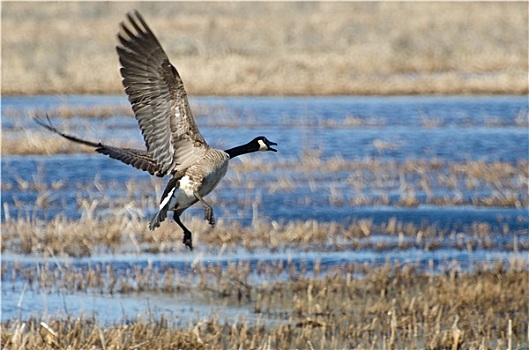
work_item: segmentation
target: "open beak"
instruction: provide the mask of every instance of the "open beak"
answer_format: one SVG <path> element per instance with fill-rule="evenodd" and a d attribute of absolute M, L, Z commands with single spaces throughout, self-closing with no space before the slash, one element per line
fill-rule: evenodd
<path fill-rule="evenodd" d="M 268 147 L 268 151 L 269 151 L 277 152 L 278 151 L 270 146 L 277 146 L 277 143 L 276 143 L 269 141 Z"/>

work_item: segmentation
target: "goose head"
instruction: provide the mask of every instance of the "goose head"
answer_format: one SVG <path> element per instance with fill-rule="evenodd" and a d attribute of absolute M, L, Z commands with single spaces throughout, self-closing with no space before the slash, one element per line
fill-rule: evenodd
<path fill-rule="evenodd" d="M 277 146 L 277 143 L 275 143 L 269 140 L 265 137 L 264 136 L 260 136 L 253 139 L 250 143 L 250 144 L 255 145 L 255 143 L 258 147 L 257 148 L 258 151 L 271 151 L 276 152 L 278 151 L 270 146 Z"/>

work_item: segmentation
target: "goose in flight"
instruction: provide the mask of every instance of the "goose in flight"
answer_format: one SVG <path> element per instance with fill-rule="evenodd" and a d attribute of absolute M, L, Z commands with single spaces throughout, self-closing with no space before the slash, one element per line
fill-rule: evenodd
<path fill-rule="evenodd" d="M 215 222 L 212 206 L 205 201 L 204 197 L 214 189 L 227 172 L 229 160 L 243 154 L 260 151 L 278 151 L 271 146 L 278 145 L 262 135 L 245 144 L 226 150 L 219 150 L 210 147 L 199 132 L 189 105 L 186 91 L 179 74 L 168 58 L 162 47 L 152 31 L 138 11 L 127 14 L 128 23 L 121 23 L 121 30 L 118 36 L 120 45 L 116 47 L 121 65 L 122 82 L 145 142 L 146 150 L 116 147 L 83 139 L 63 133 L 54 127 L 49 120 L 34 118 L 36 122 L 45 128 L 71 141 L 94 147 L 95 151 L 160 177 L 172 175 L 162 195 L 158 212 L 150 219 L 149 228 L 154 231 L 166 218 L 169 211 L 173 211 L 173 217 L 184 233 L 183 243 L 192 250 L 192 233 L 181 221 L 180 216 L 188 208 L 199 201 L 205 206 L 205 219 L 213 226 Z"/>

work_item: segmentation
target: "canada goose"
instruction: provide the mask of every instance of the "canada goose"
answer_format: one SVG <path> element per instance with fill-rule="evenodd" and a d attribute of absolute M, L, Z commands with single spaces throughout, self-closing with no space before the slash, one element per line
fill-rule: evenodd
<path fill-rule="evenodd" d="M 223 151 L 209 147 L 199 131 L 188 103 L 187 94 L 178 72 L 172 64 L 155 36 L 139 12 L 135 10 L 134 14 L 126 14 L 130 24 L 121 23 L 121 32 L 117 34 L 121 45 L 116 47 L 121 65 L 122 82 L 141 130 L 147 150 L 114 147 L 100 143 L 87 141 L 61 132 L 52 125 L 50 120 L 44 121 L 35 117 L 36 122 L 45 128 L 69 140 L 93 147 L 98 152 L 160 177 L 171 174 L 172 176 L 163 193 L 158 211 L 150 221 L 149 228 L 154 231 L 167 216 L 168 211 L 174 211 L 174 219 L 184 232 L 183 243 L 192 250 L 192 234 L 180 220 L 180 216 L 187 208 L 200 201 L 205 206 L 205 218 L 213 226 L 215 222 L 212 207 L 204 199 L 217 185 L 226 172 L 229 160 L 243 154 L 259 151 L 278 151 L 271 146 L 278 145 L 262 136 L 257 137 L 246 144 Z"/>

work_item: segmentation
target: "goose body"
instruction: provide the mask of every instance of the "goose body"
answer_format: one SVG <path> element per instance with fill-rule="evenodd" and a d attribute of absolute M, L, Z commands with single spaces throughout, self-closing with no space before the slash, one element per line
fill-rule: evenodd
<path fill-rule="evenodd" d="M 172 179 L 167 185 L 160 202 L 159 211 L 151 220 L 149 226 L 152 229 L 157 228 L 167 215 L 167 211 L 173 211 L 181 213 L 186 209 L 199 201 L 214 189 L 225 175 L 227 171 L 230 157 L 226 152 L 211 148 L 207 150 L 202 159 L 196 162 L 184 171 L 175 174 Z M 207 217 L 211 224 L 214 224 L 214 219 L 211 211 L 211 217 Z M 205 207 L 208 208 L 208 204 L 204 202 Z M 174 219 L 178 222 L 178 218 Z"/>
<path fill-rule="evenodd" d="M 171 190 L 171 196 L 167 195 L 161 199 L 160 210 L 164 208 L 164 204 L 168 202 L 168 210 L 180 209 L 187 208 L 198 202 L 198 198 L 194 194 L 195 190 L 202 198 L 214 190 L 220 181 L 225 175 L 227 171 L 229 158 L 226 153 L 215 149 L 211 149 L 206 154 L 204 160 L 193 165 L 186 170 L 181 178 L 174 177 L 178 182 L 178 186 L 173 187 L 176 191 Z"/>
<path fill-rule="evenodd" d="M 173 211 L 173 217 L 184 233 L 183 243 L 193 250 L 191 233 L 180 220 L 180 215 L 188 208 L 199 201 L 205 206 L 205 218 L 213 226 L 215 222 L 212 208 L 203 198 L 214 189 L 227 172 L 229 160 L 243 154 L 260 151 L 276 151 L 272 146 L 276 144 L 261 136 L 255 138 L 246 144 L 226 150 L 212 149 L 200 134 L 188 103 L 187 94 L 182 81 L 176 69 L 171 63 L 157 39 L 141 15 L 137 11 L 127 15 L 128 24 L 121 23 L 121 32 L 117 35 L 121 45 L 116 47 L 121 65 L 122 82 L 130 102 L 146 145 L 146 150 L 116 147 L 89 141 L 63 133 L 54 127 L 48 118 L 47 122 L 35 117 L 36 122 L 47 129 L 71 141 L 94 147 L 95 151 L 160 177 L 172 175 L 160 200 L 159 210 L 150 221 L 149 228 L 154 231 L 166 218 L 169 211 Z"/>

